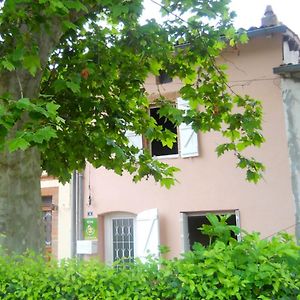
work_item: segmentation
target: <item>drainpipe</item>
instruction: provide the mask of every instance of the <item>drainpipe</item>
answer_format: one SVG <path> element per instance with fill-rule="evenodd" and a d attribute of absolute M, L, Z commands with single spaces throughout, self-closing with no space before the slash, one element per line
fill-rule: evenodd
<path fill-rule="evenodd" d="M 76 220 L 76 234 L 77 240 L 83 240 L 83 174 L 81 173 L 76 172 L 77 174 L 77 193 Z M 77 255 L 78 258 L 82 259 L 83 257 L 83 255 Z"/>
<path fill-rule="evenodd" d="M 71 215 L 72 213 L 71 220 L 71 257 L 75 257 L 82 258 L 82 255 L 77 255 L 76 250 L 76 246 L 77 240 L 83 239 L 83 174 L 79 173 L 78 171 L 74 171 L 72 175 L 71 183 L 72 187 L 71 204 Z"/>
<path fill-rule="evenodd" d="M 76 253 L 76 171 L 74 171 L 71 178 L 71 258 L 75 257 Z"/>

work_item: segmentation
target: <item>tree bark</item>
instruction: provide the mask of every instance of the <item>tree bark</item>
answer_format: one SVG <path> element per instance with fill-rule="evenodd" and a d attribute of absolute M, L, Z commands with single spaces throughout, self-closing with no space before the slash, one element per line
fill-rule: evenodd
<path fill-rule="evenodd" d="M 40 152 L 35 148 L 31 148 L 25 151 L 17 151 L 13 153 L 0 153 L 0 242 L 3 248 L 9 252 L 21 253 L 29 249 L 38 252 L 42 250 L 43 233 L 41 213 L 41 204 L 40 181 L 41 170 L 40 163 Z"/>

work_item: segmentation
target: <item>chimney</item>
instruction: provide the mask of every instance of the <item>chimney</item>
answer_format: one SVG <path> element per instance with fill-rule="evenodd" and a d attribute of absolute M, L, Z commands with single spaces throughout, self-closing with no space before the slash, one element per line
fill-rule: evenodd
<path fill-rule="evenodd" d="M 261 20 L 261 26 L 264 27 L 274 26 L 278 25 L 278 22 L 277 17 L 274 13 L 271 5 L 267 5 L 264 15 L 264 16 Z"/>

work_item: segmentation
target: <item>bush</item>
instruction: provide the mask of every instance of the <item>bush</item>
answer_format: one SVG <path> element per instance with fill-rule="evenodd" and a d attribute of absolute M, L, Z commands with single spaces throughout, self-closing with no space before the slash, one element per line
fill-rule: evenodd
<path fill-rule="evenodd" d="M 9 299 L 119 299 L 216 299 L 300 299 L 300 268 L 299 247 L 295 245 L 291 237 L 285 234 L 278 235 L 271 240 L 261 240 L 258 234 L 246 234 L 241 243 L 230 237 L 226 240 L 216 240 L 207 249 L 197 244 L 194 251 L 186 253 L 181 259 L 166 260 L 161 258 L 157 260 L 150 257 L 148 263 L 144 264 L 137 261 L 130 265 L 119 262 L 117 266 L 109 267 L 100 264 L 96 261 L 83 261 L 69 260 L 58 263 L 53 260 L 49 262 L 38 256 L 29 253 L 25 255 L 9 257 L 3 254 L 0 259 L 0 299 Z"/>

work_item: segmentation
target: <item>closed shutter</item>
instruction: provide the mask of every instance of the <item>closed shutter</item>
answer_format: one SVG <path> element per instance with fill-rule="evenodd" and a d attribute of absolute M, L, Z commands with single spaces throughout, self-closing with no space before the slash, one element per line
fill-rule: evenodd
<path fill-rule="evenodd" d="M 181 157 L 185 158 L 188 157 L 192 157 L 197 156 L 199 155 L 198 148 L 198 135 L 192 128 L 191 124 L 188 125 L 184 123 L 179 126 L 180 153 Z M 183 98 L 178 98 L 177 101 L 177 107 L 182 110 L 186 110 L 185 111 L 189 110 L 189 105 L 188 101 L 181 99 Z"/>
<path fill-rule="evenodd" d="M 145 259 L 149 254 L 153 255 L 157 257 L 159 256 L 159 226 L 158 215 L 158 211 L 155 207 L 155 209 L 150 209 L 142 212 L 137 215 L 136 220 L 136 257 L 140 258 L 143 262 Z"/>
<path fill-rule="evenodd" d="M 129 145 L 132 146 L 136 147 L 136 148 L 140 149 L 140 153 L 142 152 L 143 146 L 142 135 L 139 135 L 137 134 L 133 131 L 127 130 L 125 134 L 129 141 Z"/>

